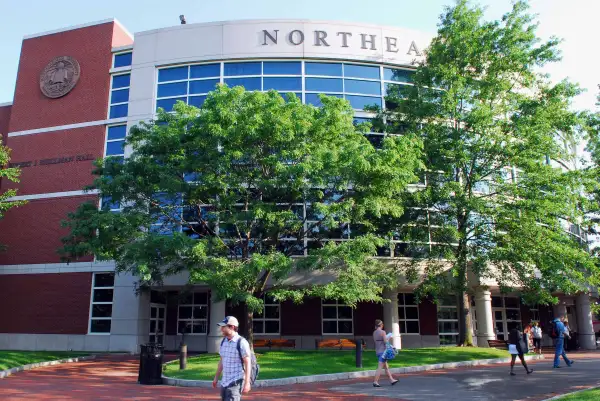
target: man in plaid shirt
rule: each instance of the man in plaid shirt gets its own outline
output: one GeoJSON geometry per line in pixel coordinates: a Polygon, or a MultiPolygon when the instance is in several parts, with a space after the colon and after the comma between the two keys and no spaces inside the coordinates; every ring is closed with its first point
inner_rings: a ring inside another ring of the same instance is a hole
{"type": "Polygon", "coordinates": [[[237,401],[241,400],[241,394],[250,392],[251,386],[250,382],[251,362],[251,351],[248,341],[240,336],[237,332],[239,327],[239,322],[234,316],[227,316],[224,320],[217,324],[221,329],[224,339],[221,344],[220,349],[220,359],[215,377],[213,381],[213,388],[216,388],[219,377],[222,372],[221,385],[221,399],[224,401],[237,401]],[[238,349],[238,341],[240,344],[241,358],[238,349]]]}

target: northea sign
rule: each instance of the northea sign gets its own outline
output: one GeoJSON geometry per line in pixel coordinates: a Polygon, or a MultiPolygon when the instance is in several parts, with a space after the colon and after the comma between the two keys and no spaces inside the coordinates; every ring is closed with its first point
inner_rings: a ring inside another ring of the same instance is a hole
{"type": "MultiPolygon", "coordinates": [[[[318,47],[327,47],[336,46],[344,48],[353,47],[359,47],[365,50],[377,51],[377,35],[361,33],[355,36],[352,32],[337,31],[334,35],[329,35],[328,32],[321,30],[314,30],[311,34],[309,39],[307,39],[305,33],[301,30],[296,29],[289,32],[285,35],[285,41],[294,46],[298,46],[309,41],[311,45],[318,47]]],[[[419,57],[423,55],[416,44],[414,40],[410,42],[408,49],[398,49],[398,38],[391,36],[385,36],[383,44],[385,52],[394,53],[404,52],[408,55],[419,57]]],[[[262,46],[277,45],[280,39],[279,34],[279,29],[273,30],[262,30],[262,46]]]]}
{"type": "Polygon", "coordinates": [[[80,67],[78,62],[74,58],[67,56],[61,56],[54,59],[46,66],[40,75],[40,89],[45,96],[51,98],[59,98],[69,93],[76,85],[80,76],[80,67]]]}
{"type": "Polygon", "coordinates": [[[94,156],[90,154],[84,154],[86,155],[81,155],[61,157],[47,159],[43,159],[31,161],[9,163],[9,167],[13,168],[14,167],[22,168],[49,165],[76,162],[92,160],[95,160],[94,156]]]}

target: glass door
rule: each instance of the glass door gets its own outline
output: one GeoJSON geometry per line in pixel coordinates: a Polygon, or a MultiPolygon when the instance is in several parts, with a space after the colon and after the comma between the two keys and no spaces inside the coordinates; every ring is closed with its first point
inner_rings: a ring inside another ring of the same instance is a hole
{"type": "Polygon", "coordinates": [[[505,314],[504,308],[493,308],[494,320],[494,326],[497,340],[508,340],[507,332],[505,314]]]}
{"type": "Polygon", "coordinates": [[[150,308],[150,317],[149,338],[149,342],[154,343],[163,344],[164,340],[165,328],[165,323],[166,309],[165,305],[155,304],[151,304],[150,308]]]}

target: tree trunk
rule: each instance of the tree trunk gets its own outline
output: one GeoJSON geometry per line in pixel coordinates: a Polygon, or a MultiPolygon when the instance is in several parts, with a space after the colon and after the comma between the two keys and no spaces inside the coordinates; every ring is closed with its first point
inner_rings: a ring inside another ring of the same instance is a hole
{"type": "Polygon", "coordinates": [[[469,296],[464,290],[457,295],[458,306],[459,330],[459,337],[458,346],[473,346],[472,323],[471,315],[470,310],[470,303],[469,296]]]}
{"type": "Polygon", "coordinates": [[[251,349],[253,349],[254,336],[253,329],[253,312],[249,311],[247,305],[244,305],[245,327],[243,333],[241,333],[243,337],[245,337],[249,343],[251,349]]]}

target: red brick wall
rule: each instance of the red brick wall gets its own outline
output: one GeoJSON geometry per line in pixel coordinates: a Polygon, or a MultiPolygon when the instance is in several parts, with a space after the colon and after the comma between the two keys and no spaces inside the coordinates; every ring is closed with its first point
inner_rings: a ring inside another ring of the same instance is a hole
{"type": "Polygon", "coordinates": [[[10,125],[10,132],[106,119],[110,82],[109,71],[112,65],[113,22],[23,40],[10,125]],[[40,74],[50,61],[59,56],[71,56],[79,62],[81,70],[79,82],[66,96],[56,99],[51,99],[44,96],[39,87],[40,74]]]}
{"type": "Polygon", "coordinates": [[[92,273],[62,273],[58,274],[40,274],[0,275],[0,333],[62,334],[87,334],[92,273]]]}
{"type": "Polygon", "coordinates": [[[0,108],[0,143],[6,145],[7,141],[6,138],[9,131],[9,124],[12,106],[4,106],[0,108]]]}
{"type": "Polygon", "coordinates": [[[419,305],[419,313],[420,335],[438,335],[437,309],[437,305],[430,300],[423,300],[419,305]]]}
{"type": "MultiPolygon", "coordinates": [[[[0,243],[7,246],[7,250],[0,253],[0,265],[52,263],[60,263],[60,257],[57,251],[62,245],[61,238],[67,234],[67,230],[60,227],[61,221],[66,219],[68,213],[73,211],[82,203],[88,201],[98,202],[95,196],[77,196],[79,197],[32,200],[22,206],[8,210],[3,219],[0,219],[0,243]]],[[[90,261],[93,257],[87,257],[77,261],[90,261]]],[[[0,276],[0,280],[5,276],[0,276]]]]}
{"type": "Polygon", "coordinates": [[[18,188],[18,195],[22,195],[80,190],[92,183],[93,179],[92,173],[94,160],[103,156],[105,136],[105,126],[93,126],[83,128],[12,137],[8,138],[8,145],[12,150],[11,162],[32,162],[63,157],[92,156],[93,160],[75,161],[54,164],[36,165],[29,167],[23,167],[21,171],[20,183],[7,183],[6,187],[18,188]]]}
{"type": "Polygon", "coordinates": [[[321,317],[321,300],[318,298],[307,298],[300,304],[295,304],[291,301],[281,302],[281,326],[280,330],[282,337],[293,335],[314,335],[319,336],[322,334],[321,317]]]}
{"type": "Polygon", "coordinates": [[[374,328],[374,320],[379,319],[384,320],[383,313],[383,305],[379,303],[369,302],[360,302],[354,312],[354,334],[360,336],[372,335],[374,328]]]}

